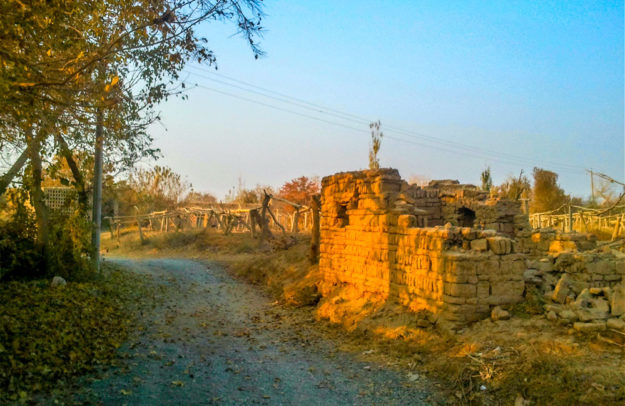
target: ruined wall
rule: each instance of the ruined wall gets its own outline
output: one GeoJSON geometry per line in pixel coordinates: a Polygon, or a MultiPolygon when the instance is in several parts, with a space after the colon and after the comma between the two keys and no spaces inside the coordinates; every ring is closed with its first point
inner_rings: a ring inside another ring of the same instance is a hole
{"type": "Polygon", "coordinates": [[[598,247],[595,237],[591,234],[565,233],[549,229],[540,229],[520,235],[518,249],[527,254],[527,269],[524,275],[527,287],[534,285],[538,293],[542,294],[545,301],[546,317],[550,320],[572,325],[574,329],[584,332],[593,332],[609,329],[625,331],[625,255],[621,252],[611,248],[609,244],[598,247]]]}
{"type": "Polygon", "coordinates": [[[470,322],[486,316],[494,305],[515,303],[521,300],[524,288],[523,273],[525,269],[525,258],[513,252],[513,241],[492,231],[453,226],[419,227],[425,222],[431,223],[442,219],[442,201],[436,198],[440,190],[425,190],[408,187],[395,170],[382,170],[343,173],[323,178],[322,185],[320,268],[324,279],[323,293],[338,285],[350,285],[364,291],[379,294],[387,300],[395,300],[414,311],[424,310],[444,319],[460,323],[470,322]]]}
{"type": "Polygon", "coordinates": [[[598,246],[596,239],[592,234],[566,233],[548,229],[532,230],[518,203],[494,199],[470,185],[461,185],[455,181],[435,181],[423,188],[410,185],[403,181],[396,170],[384,170],[341,173],[322,179],[322,189],[320,263],[319,268],[323,276],[320,293],[327,296],[340,289],[361,292],[363,296],[400,304],[417,313],[426,312],[428,316],[419,322],[434,323],[444,320],[460,325],[487,317],[494,306],[504,306],[523,301],[526,294],[543,296],[547,318],[573,324],[579,331],[591,331],[609,328],[625,330],[625,254],[607,245],[598,246]],[[460,226],[469,223],[472,227],[460,226]]]}
{"type": "Polygon", "coordinates": [[[434,180],[423,188],[405,183],[402,186],[402,193],[409,197],[414,205],[420,209],[425,210],[428,214],[424,216],[428,220],[418,222],[417,226],[434,226],[449,223],[455,226],[466,227],[476,227],[482,229],[490,229],[514,237],[520,232],[529,227],[528,216],[521,212],[521,202],[495,198],[491,198],[488,192],[483,191],[474,185],[461,184],[457,181],[451,180],[434,180]]]}

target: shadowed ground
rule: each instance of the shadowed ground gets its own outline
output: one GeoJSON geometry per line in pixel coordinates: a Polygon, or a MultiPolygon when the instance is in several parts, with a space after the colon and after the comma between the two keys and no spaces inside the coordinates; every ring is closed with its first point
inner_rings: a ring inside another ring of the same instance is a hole
{"type": "Polygon", "coordinates": [[[128,353],[127,366],[108,371],[102,379],[91,383],[83,400],[104,404],[154,405],[185,404],[276,404],[284,405],[423,404],[427,396],[422,378],[357,360],[354,355],[336,351],[337,344],[324,337],[312,326],[312,322],[293,321],[290,312],[274,304],[255,287],[234,279],[221,267],[214,263],[205,264],[183,259],[156,259],[143,261],[114,260],[140,274],[152,275],[154,286],[164,298],[153,309],[143,315],[145,328],[140,331],[135,341],[123,348],[122,353],[128,353]]]}

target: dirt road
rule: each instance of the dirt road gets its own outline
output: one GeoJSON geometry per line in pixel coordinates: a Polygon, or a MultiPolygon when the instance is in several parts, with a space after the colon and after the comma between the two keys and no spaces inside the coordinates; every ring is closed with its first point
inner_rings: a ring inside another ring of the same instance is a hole
{"type": "Polygon", "coordinates": [[[338,351],[337,343],[319,333],[311,320],[292,322],[291,311],[275,304],[256,287],[232,278],[222,267],[214,263],[204,264],[184,259],[155,259],[151,260],[114,260],[138,273],[150,275],[163,300],[143,315],[144,327],[131,343],[121,350],[129,355],[125,366],[108,371],[102,379],[89,384],[88,400],[103,404],[154,405],[208,404],[239,405],[257,404],[278,405],[406,405],[427,403],[423,379],[417,375],[393,370],[361,360],[359,356],[338,351]]]}

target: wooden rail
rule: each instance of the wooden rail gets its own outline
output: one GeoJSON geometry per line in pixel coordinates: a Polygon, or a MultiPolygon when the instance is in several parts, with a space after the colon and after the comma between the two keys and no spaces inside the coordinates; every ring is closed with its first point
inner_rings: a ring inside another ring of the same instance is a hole
{"type": "Polygon", "coordinates": [[[133,215],[105,217],[109,224],[111,238],[119,238],[122,229],[136,226],[140,239],[144,241],[144,232],[162,232],[179,231],[190,228],[214,228],[221,231],[226,235],[235,232],[249,232],[254,236],[260,236],[261,240],[273,238],[273,231],[298,233],[302,230],[309,230],[314,229],[312,208],[266,194],[260,206],[236,209],[229,209],[217,206],[209,207],[187,207],[170,210],[133,215]],[[292,213],[281,211],[270,204],[272,200],[291,206],[294,209],[292,213]]]}
{"type": "Polygon", "coordinates": [[[571,205],[564,205],[555,210],[547,212],[530,214],[529,218],[530,224],[534,229],[545,228],[552,228],[559,229],[564,232],[576,231],[581,232],[600,232],[612,234],[612,240],[623,237],[625,237],[625,205],[621,206],[616,206],[609,209],[594,209],[571,205]]]}

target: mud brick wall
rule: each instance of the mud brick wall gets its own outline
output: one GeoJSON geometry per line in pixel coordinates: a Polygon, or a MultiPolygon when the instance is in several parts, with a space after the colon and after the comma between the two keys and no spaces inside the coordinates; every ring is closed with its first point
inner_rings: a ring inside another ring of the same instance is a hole
{"type": "Polygon", "coordinates": [[[444,225],[445,223],[442,214],[442,202],[439,195],[440,191],[437,189],[425,189],[414,186],[410,186],[406,188],[405,193],[414,201],[414,205],[429,213],[423,217],[427,218],[425,222],[421,222],[418,226],[429,226],[444,225]]]}
{"type": "Polygon", "coordinates": [[[322,294],[332,286],[350,285],[364,292],[376,293],[389,300],[395,300],[416,312],[425,310],[443,319],[459,323],[470,322],[487,316],[494,305],[515,303],[521,301],[524,288],[523,273],[526,269],[524,256],[513,253],[514,241],[493,231],[451,226],[419,227],[419,218],[424,215],[420,210],[416,215],[413,209],[425,210],[418,205],[430,199],[432,211],[429,215],[433,221],[442,205],[435,202],[435,192],[420,193],[408,190],[396,170],[387,169],[375,171],[348,172],[326,177],[322,181],[320,268],[324,279],[322,294]],[[413,198],[412,206],[405,202],[413,198]]]}
{"type": "Polygon", "coordinates": [[[521,211],[521,202],[489,197],[489,194],[472,185],[461,184],[457,181],[447,180],[443,181],[432,181],[429,185],[422,188],[414,185],[409,185],[404,182],[402,186],[402,193],[409,197],[414,205],[427,213],[425,222],[419,221],[417,226],[434,226],[449,223],[455,226],[473,226],[483,229],[491,229],[512,237],[521,231],[529,228],[528,216],[521,211]]]}
{"type": "Polygon", "coordinates": [[[541,229],[537,230],[526,230],[518,234],[519,250],[532,256],[545,256],[549,254],[557,254],[563,252],[573,252],[593,250],[597,248],[597,239],[595,235],[587,233],[565,233],[552,229],[541,229]]]}

